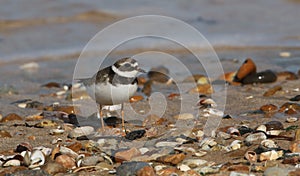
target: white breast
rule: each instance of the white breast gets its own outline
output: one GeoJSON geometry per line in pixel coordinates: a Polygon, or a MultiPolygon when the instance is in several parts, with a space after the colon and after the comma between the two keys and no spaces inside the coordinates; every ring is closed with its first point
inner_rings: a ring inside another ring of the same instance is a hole
{"type": "Polygon", "coordinates": [[[109,105],[120,104],[124,102],[128,102],[130,97],[134,95],[134,94],[137,90],[138,87],[137,84],[133,84],[127,85],[118,84],[115,86],[113,86],[109,83],[105,84],[97,84],[94,88],[94,86],[85,87],[87,88],[87,91],[92,98],[95,99],[98,104],[105,105],[109,105]]]}

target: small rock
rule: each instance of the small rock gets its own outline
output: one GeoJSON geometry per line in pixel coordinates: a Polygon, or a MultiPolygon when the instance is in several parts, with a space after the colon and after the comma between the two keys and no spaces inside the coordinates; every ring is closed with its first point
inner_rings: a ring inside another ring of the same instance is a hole
{"type": "Polygon", "coordinates": [[[156,176],[154,169],[150,166],[146,166],[137,171],[137,176],[156,176]]]}
{"type": "Polygon", "coordinates": [[[150,80],[156,82],[170,84],[171,82],[171,78],[167,75],[169,74],[169,70],[166,67],[162,66],[158,66],[160,67],[152,68],[151,69],[148,73],[149,74],[147,74],[150,80]]]}
{"type": "Polygon", "coordinates": [[[130,132],[126,134],[125,138],[129,140],[133,140],[138,139],[142,137],[143,137],[146,132],[145,130],[136,130],[131,132],[130,132]]]}
{"type": "Polygon", "coordinates": [[[266,176],[288,176],[289,169],[288,171],[288,169],[280,168],[276,166],[277,167],[270,167],[266,169],[263,175],[266,176]]]}
{"type": "Polygon", "coordinates": [[[274,87],[273,87],[266,91],[263,95],[263,96],[268,97],[274,95],[277,91],[281,91],[282,90],[282,86],[276,86],[274,87]]]}
{"type": "Polygon", "coordinates": [[[279,121],[271,121],[266,123],[265,122],[266,129],[267,131],[274,130],[283,130],[284,128],[283,124],[279,121]]]}
{"type": "Polygon", "coordinates": [[[167,142],[161,141],[163,142],[159,142],[155,144],[155,147],[174,147],[182,143],[176,142],[167,142]]]}
{"type": "Polygon", "coordinates": [[[54,127],[58,125],[57,123],[52,120],[46,120],[48,119],[44,120],[34,125],[34,127],[39,128],[50,127],[54,127]]]}
{"type": "Polygon", "coordinates": [[[83,146],[82,145],[80,142],[75,142],[73,143],[68,145],[67,147],[75,152],[76,152],[80,151],[83,146]]]}
{"type": "Polygon", "coordinates": [[[116,158],[114,159],[118,162],[129,161],[134,157],[142,155],[141,154],[141,152],[136,148],[135,147],[131,148],[132,149],[117,152],[114,157],[116,158]]]}
{"type": "Polygon", "coordinates": [[[52,176],[50,175],[45,171],[43,170],[21,170],[23,171],[18,171],[13,173],[13,176],[52,176]]]}
{"type": "Polygon", "coordinates": [[[195,168],[205,164],[208,162],[206,160],[198,159],[188,159],[186,160],[185,160],[181,163],[185,164],[191,168],[195,168]]]}
{"type": "Polygon", "coordinates": [[[257,133],[252,134],[248,135],[245,139],[245,142],[252,143],[256,141],[264,140],[268,138],[267,137],[263,132],[259,132],[257,133]]]}
{"type": "Polygon", "coordinates": [[[54,175],[58,173],[64,173],[66,172],[66,168],[63,167],[63,165],[55,162],[47,162],[47,164],[41,168],[44,170],[49,174],[52,175],[54,175]]]}
{"type": "Polygon", "coordinates": [[[298,95],[294,97],[288,100],[292,101],[300,101],[300,95],[298,95]]]}
{"type": "Polygon", "coordinates": [[[131,162],[124,162],[118,167],[117,167],[116,171],[116,175],[121,176],[127,176],[136,175],[138,171],[147,166],[147,167],[150,166],[148,163],[144,162],[138,162],[135,161],[131,162]]]}
{"type": "Polygon", "coordinates": [[[300,151],[300,141],[294,141],[290,144],[289,148],[291,152],[295,153],[299,153],[300,151]]]}
{"type": "Polygon", "coordinates": [[[84,126],[82,127],[77,127],[75,128],[71,131],[70,132],[68,135],[69,138],[75,138],[83,136],[87,136],[95,132],[94,128],[90,126],[84,126]]]}
{"type": "Polygon", "coordinates": [[[267,104],[262,106],[261,105],[260,110],[263,111],[265,113],[269,113],[274,112],[278,109],[277,106],[276,106],[272,104],[267,104]]]}
{"type": "Polygon", "coordinates": [[[251,74],[256,73],[256,66],[252,59],[251,58],[247,58],[241,66],[237,72],[235,77],[234,80],[235,82],[239,82],[243,80],[246,77],[251,74]]]}
{"type": "Polygon", "coordinates": [[[160,176],[178,176],[183,174],[184,173],[179,170],[179,169],[172,167],[168,167],[170,168],[165,168],[158,171],[157,174],[160,176]]]}
{"type": "Polygon", "coordinates": [[[7,115],[0,121],[0,123],[4,123],[9,121],[22,120],[24,119],[18,115],[14,113],[12,113],[7,115]]]}
{"type": "Polygon", "coordinates": [[[187,156],[183,153],[179,153],[179,154],[168,155],[166,156],[160,157],[156,160],[163,163],[169,163],[175,165],[179,163],[184,160],[184,158],[187,156]]]}
{"type": "Polygon", "coordinates": [[[172,118],[174,118],[178,120],[185,120],[194,119],[194,115],[190,113],[181,113],[183,114],[176,115],[172,118]]]}
{"type": "Polygon", "coordinates": [[[41,85],[41,87],[52,88],[60,88],[61,86],[59,83],[55,82],[51,82],[41,85]]]}
{"type": "Polygon", "coordinates": [[[280,57],[287,58],[291,56],[291,53],[286,51],[282,52],[279,53],[280,57]]]}
{"type": "Polygon", "coordinates": [[[202,175],[205,175],[217,173],[220,171],[220,167],[212,166],[205,166],[207,167],[200,168],[198,172],[202,175]]]}
{"type": "Polygon", "coordinates": [[[265,71],[253,74],[250,75],[244,78],[242,82],[243,84],[247,84],[262,83],[268,83],[275,82],[277,80],[277,76],[274,72],[270,70],[267,70],[265,71]]]}
{"type": "Polygon", "coordinates": [[[67,155],[63,154],[64,155],[60,155],[56,157],[55,161],[59,164],[61,164],[64,168],[69,169],[75,168],[76,167],[75,160],[71,157],[67,155]]]}
{"type": "Polygon", "coordinates": [[[97,164],[97,163],[102,161],[105,160],[101,157],[97,156],[87,156],[89,157],[85,157],[82,162],[82,166],[93,166],[97,164]]]}
{"type": "Polygon", "coordinates": [[[133,95],[135,96],[132,96],[129,100],[130,103],[137,102],[143,100],[143,96],[137,95],[133,95]]]}

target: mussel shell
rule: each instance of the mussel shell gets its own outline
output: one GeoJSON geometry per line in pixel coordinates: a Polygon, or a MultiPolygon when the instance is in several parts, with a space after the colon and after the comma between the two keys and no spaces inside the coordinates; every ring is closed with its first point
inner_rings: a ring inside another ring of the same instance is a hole
{"type": "Polygon", "coordinates": [[[275,82],[277,79],[277,77],[275,73],[270,70],[268,70],[261,72],[257,73],[253,73],[245,77],[242,81],[243,84],[247,84],[260,83],[268,83],[275,82]]]}

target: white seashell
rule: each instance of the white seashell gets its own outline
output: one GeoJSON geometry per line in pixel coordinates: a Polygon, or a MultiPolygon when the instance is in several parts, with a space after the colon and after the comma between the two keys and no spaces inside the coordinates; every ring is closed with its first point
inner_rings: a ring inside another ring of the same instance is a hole
{"type": "Polygon", "coordinates": [[[51,144],[56,144],[63,141],[62,140],[61,138],[56,138],[58,139],[53,139],[51,142],[51,144]]]}
{"type": "Polygon", "coordinates": [[[139,151],[140,151],[142,155],[148,152],[150,150],[148,148],[144,147],[142,148],[140,148],[139,151]]]}
{"type": "Polygon", "coordinates": [[[42,151],[45,156],[50,156],[52,152],[52,149],[47,147],[41,146],[37,146],[39,147],[34,147],[34,149],[42,151]]]}
{"type": "Polygon", "coordinates": [[[50,131],[50,135],[53,135],[62,134],[66,131],[65,130],[61,129],[51,129],[50,131]]]}
{"type": "Polygon", "coordinates": [[[198,159],[187,159],[182,162],[182,163],[190,167],[191,168],[195,168],[202,165],[206,164],[208,162],[206,160],[198,159]]]}
{"type": "Polygon", "coordinates": [[[72,158],[76,159],[78,156],[78,154],[71,149],[63,146],[60,147],[60,152],[61,154],[65,154],[72,157],[72,158]]]}
{"type": "Polygon", "coordinates": [[[231,128],[228,128],[227,133],[231,135],[236,135],[240,136],[239,130],[233,127],[229,127],[231,128]]]}
{"type": "Polygon", "coordinates": [[[288,116],[286,120],[288,123],[292,123],[297,121],[299,119],[297,117],[293,117],[289,116],[289,118],[288,116]]]}
{"type": "Polygon", "coordinates": [[[167,167],[166,165],[158,165],[154,167],[154,170],[157,172],[167,167]]]}
{"type": "Polygon", "coordinates": [[[21,164],[21,161],[16,159],[11,159],[7,160],[7,161],[3,163],[2,167],[18,166],[22,165],[21,164]]]}
{"type": "Polygon", "coordinates": [[[261,144],[263,146],[267,148],[278,148],[278,146],[274,141],[269,139],[266,139],[262,141],[261,144]]]}
{"type": "Polygon", "coordinates": [[[272,130],[265,132],[269,135],[273,135],[276,136],[280,134],[280,133],[284,131],[282,130],[272,130]]]}
{"type": "Polygon", "coordinates": [[[201,157],[207,154],[207,152],[203,151],[199,151],[195,153],[195,156],[200,157],[201,157]]]}
{"type": "Polygon", "coordinates": [[[241,148],[242,141],[238,140],[234,140],[230,145],[230,146],[232,150],[236,150],[241,148]]]}
{"type": "Polygon", "coordinates": [[[260,161],[268,161],[266,160],[270,161],[275,160],[281,157],[282,155],[283,157],[283,152],[282,150],[280,151],[271,150],[271,151],[261,153],[260,156],[260,161]]]}
{"type": "Polygon", "coordinates": [[[188,165],[182,164],[176,167],[181,171],[185,172],[189,170],[191,170],[191,169],[188,165]]]}
{"type": "Polygon", "coordinates": [[[84,154],[82,154],[78,155],[78,157],[76,159],[76,163],[77,167],[81,167],[82,162],[85,156],[84,154]]]}
{"type": "Polygon", "coordinates": [[[22,155],[24,159],[23,162],[25,166],[29,166],[31,163],[30,158],[31,152],[29,151],[25,151],[21,152],[21,157],[22,155]]]}
{"type": "Polygon", "coordinates": [[[267,137],[263,132],[259,132],[257,133],[252,134],[248,135],[245,139],[245,142],[251,143],[256,141],[263,140],[267,139],[267,137]]]}
{"type": "Polygon", "coordinates": [[[19,108],[26,108],[27,104],[28,103],[21,103],[17,105],[19,108]]]}
{"type": "Polygon", "coordinates": [[[250,163],[254,163],[257,162],[257,154],[253,151],[247,151],[244,156],[245,156],[245,157],[250,163]]]}
{"type": "Polygon", "coordinates": [[[181,144],[182,143],[176,142],[167,142],[161,141],[163,142],[159,142],[155,144],[155,147],[166,147],[166,146],[170,147],[174,147],[181,144]]]}
{"type": "Polygon", "coordinates": [[[29,166],[30,170],[31,169],[41,166],[45,164],[45,157],[42,151],[38,150],[34,150],[31,155],[30,158],[31,164],[29,166]]]}
{"type": "Polygon", "coordinates": [[[261,131],[266,132],[267,131],[267,127],[265,125],[261,125],[257,127],[256,130],[257,131],[261,131]]]}
{"type": "Polygon", "coordinates": [[[224,116],[224,112],[216,109],[210,108],[206,108],[208,109],[204,109],[203,112],[207,114],[209,116],[213,115],[217,116],[222,117],[224,116]]]}

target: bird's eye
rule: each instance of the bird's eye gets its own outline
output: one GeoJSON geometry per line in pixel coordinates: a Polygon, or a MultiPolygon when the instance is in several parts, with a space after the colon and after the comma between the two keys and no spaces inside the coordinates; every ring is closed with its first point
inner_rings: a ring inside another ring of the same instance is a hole
{"type": "Polygon", "coordinates": [[[132,65],[128,63],[127,63],[123,65],[126,67],[130,67],[132,65]]]}

